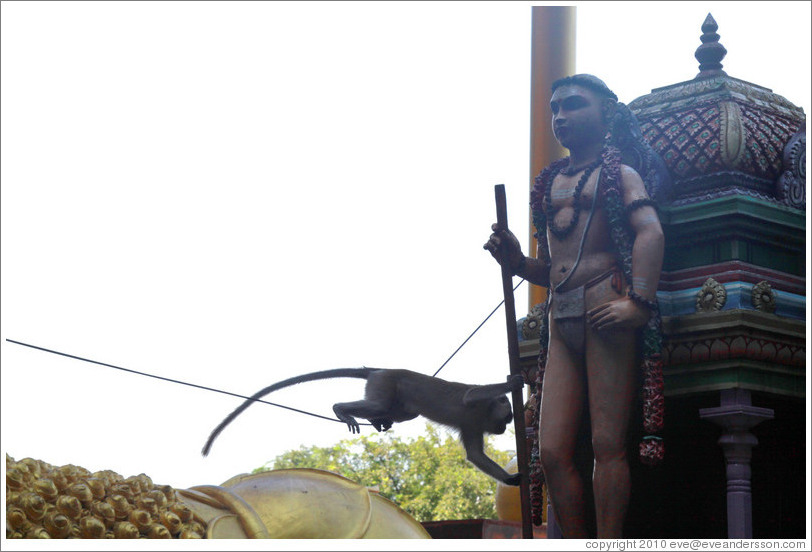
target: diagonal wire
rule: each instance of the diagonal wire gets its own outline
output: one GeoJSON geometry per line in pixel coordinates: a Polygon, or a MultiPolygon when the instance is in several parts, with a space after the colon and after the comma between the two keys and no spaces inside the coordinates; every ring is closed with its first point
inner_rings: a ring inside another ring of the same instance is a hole
{"type": "MultiPolygon", "coordinates": [[[[27,347],[78,360],[111,368],[143,376],[150,377],[161,380],[219,393],[263,403],[297,412],[319,418],[331,421],[341,422],[341,420],[324,416],[287,406],[260,399],[253,399],[250,397],[218,389],[156,375],[117,366],[45,348],[25,343],[10,339],[6,339],[6,341],[27,347]]],[[[370,424],[360,424],[363,425],[372,425],[370,424]]]]}
{"type": "MultiPolygon", "coordinates": [[[[477,332],[490,318],[504,303],[504,298],[500,302],[491,312],[463,342],[437,370],[433,375],[434,378],[457,353],[477,332]]],[[[514,293],[525,280],[521,279],[513,289],[514,293]]]]}
{"type": "MultiPolygon", "coordinates": [[[[139,375],[219,393],[266,404],[334,422],[341,422],[341,420],[324,416],[310,412],[260,399],[256,399],[243,395],[184,381],[156,375],[110,364],[26,343],[6,338],[8,342],[57,355],[119,370],[139,375]]],[[[457,348],[436,371],[433,375],[434,378],[481,328],[504,303],[504,298],[485,318],[457,348]]],[[[522,279],[513,289],[513,292],[526,280],[522,279]]]]}

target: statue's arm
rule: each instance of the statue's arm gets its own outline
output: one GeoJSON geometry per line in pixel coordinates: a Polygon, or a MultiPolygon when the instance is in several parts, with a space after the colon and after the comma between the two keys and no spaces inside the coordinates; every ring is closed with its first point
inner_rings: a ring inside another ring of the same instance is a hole
{"type": "Polygon", "coordinates": [[[664,251],[664,236],[656,208],[651,204],[642,179],[634,169],[624,166],[622,172],[622,179],[624,194],[624,202],[628,211],[629,224],[634,232],[634,239],[632,253],[632,286],[635,292],[648,301],[654,301],[662,267],[664,251]]]}
{"type": "Polygon", "coordinates": [[[616,328],[636,328],[644,325],[650,318],[661,271],[664,247],[664,238],[656,210],[650,202],[641,178],[632,168],[622,166],[623,199],[628,213],[628,219],[634,235],[632,247],[632,277],[631,288],[637,296],[631,294],[598,306],[587,312],[587,319],[595,330],[600,331],[616,328]]]}
{"type": "Polygon", "coordinates": [[[547,257],[547,253],[541,249],[541,243],[538,249],[538,258],[529,257],[524,255],[519,242],[515,235],[508,229],[500,228],[498,224],[492,224],[493,233],[484,246],[501,265],[507,264],[511,273],[524,279],[533,284],[548,287],[549,283],[549,266],[539,260],[547,257]]]}
{"type": "Polygon", "coordinates": [[[546,252],[541,250],[541,244],[537,249],[537,258],[525,257],[524,265],[514,272],[515,274],[533,284],[545,287],[549,287],[550,283],[549,276],[549,266],[539,260],[546,257],[546,252]]]}

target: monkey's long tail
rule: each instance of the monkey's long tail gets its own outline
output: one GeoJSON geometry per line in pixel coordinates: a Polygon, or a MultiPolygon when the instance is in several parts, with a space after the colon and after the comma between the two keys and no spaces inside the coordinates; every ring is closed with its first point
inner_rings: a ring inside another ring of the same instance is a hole
{"type": "Polygon", "coordinates": [[[212,432],[202,450],[202,455],[207,456],[215,439],[225,428],[229,424],[239,415],[257,400],[274,391],[297,384],[316,380],[338,378],[345,377],[367,379],[372,372],[377,370],[374,368],[361,367],[363,368],[340,368],[309,373],[293,377],[273,384],[259,391],[246,400],[223,420],[212,432]]]}

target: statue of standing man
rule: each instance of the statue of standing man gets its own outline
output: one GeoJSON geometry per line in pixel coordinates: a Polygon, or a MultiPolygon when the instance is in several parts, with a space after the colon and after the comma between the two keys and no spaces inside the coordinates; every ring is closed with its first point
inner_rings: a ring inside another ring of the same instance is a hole
{"type": "MultiPolygon", "coordinates": [[[[662,265],[664,238],[656,208],[638,171],[627,164],[627,151],[648,152],[632,115],[602,80],[582,73],[553,82],[551,102],[553,135],[571,154],[541,171],[531,193],[531,206],[539,244],[536,258],[525,256],[515,235],[494,223],[493,232],[485,246],[500,264],[507,264],[512,273],[532,283],[549,288],[547,313],[540,366],[543,370],[539,428],[540,459],[550,499],[559,526],[565,538],[587,538],[584,484],[575,464],[576,439],[582,418],[588,408],[594,457],[593,486],[598,538],[621,538],[631,488],[627,444],[628,427],[640,378],[641,360],[657,362],[659,351],[647,350],[640,337],[644,328],[659,328],[656,295],[662,265]]],[[[649,156],[645,175],[655,175],[649,156]]],[[[663,446],[653,440],[654,449],[663,446]]]]}

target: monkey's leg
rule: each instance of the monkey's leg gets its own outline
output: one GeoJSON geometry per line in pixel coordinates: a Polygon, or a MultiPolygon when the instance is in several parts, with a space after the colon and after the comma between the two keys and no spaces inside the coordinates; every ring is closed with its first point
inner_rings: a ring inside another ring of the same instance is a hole
{"type": "Polygon", "coordinates": [[[390,418],[377,418],[369,420],[375,429],[380,432],[385,431],[391,428],[393,424],[393,420],[390,418]]]}
{"type": "Polygon", "coordinates": [[[337,403],[333,405],[333,409],[338,419],[347,424],[351,433],[360,433],[360,426],[354,417],[360,417],[371,421],[378,431],[381,431],[380,427],[386,427],[387,430],[392,424],[392,420],[389,416],[389,411],[384,405],[367,400],[361,400],[357,401],[344,403],[337,403]]]}

